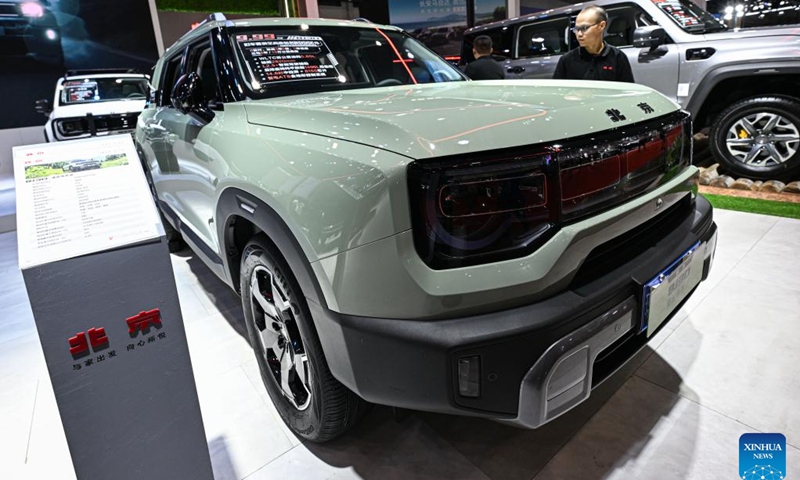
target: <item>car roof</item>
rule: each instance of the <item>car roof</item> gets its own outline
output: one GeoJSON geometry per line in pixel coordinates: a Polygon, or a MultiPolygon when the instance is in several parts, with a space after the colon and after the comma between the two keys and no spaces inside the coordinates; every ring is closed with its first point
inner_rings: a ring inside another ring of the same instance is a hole
{"type": "Polygon", "coordinates": [[[516,24],[563,14],[575,13],[579,12],[585,7],[592,5],[603,7],[607,5],[625,3],[620,0],[596,0],[598,1],[585,2],[528,14],[471,28],[465,31],[465,34],[479,33],[480,32],[504,26],[516,25],[516,24]]]}

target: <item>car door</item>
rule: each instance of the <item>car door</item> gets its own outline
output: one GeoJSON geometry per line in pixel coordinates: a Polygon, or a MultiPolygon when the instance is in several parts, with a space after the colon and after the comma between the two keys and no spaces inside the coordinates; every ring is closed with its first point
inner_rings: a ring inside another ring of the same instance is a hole
{"type": "Polygon", "coordinates": [[[507,79],[533,79],[552,78],[555,69],[561,56],[568,51],[567,34],[570,20],[567,15],[540,18],[521,25],[517,28],[513,59],[506,62],[507,79]]]}
{"type": "MultiPolygon", "coordinates": [[[[157,169],[152,176],[159,198],[189,231],[183,233],[193,238],[188,239],[202,248],[206,246],[217,255],[219,251],[214,222],[214,208],[215,188],[221,167],[220,162],[215,162],[216,155],[209,145],[210,134],[225,112],[216,108],[214,119],[209,123],[179,111],[173,107],[169,98],[164,98],[158,111],[145,126],[146,133],[153,139],[159,139],[153,148],[157,169]]],[[[210,104],[217,105],[220,98],[214,57],[209,38],[205,38],[186,48],[181,74],[196,73],[201,79],[206,98],[210,104]]],[[[171,78],[164,78],[167,83],[172,82],[171,78]]],[[[168,97],[166,89],[162,97],[168,97]]],[[[168,67],[166,75],[170,74],[168,67]]]]}
{"type": "Polygon", "coordinates": [[[182,73],[182,66],[185,49],[164,62],[164,66],[157,84],[159,88],[151,93],[151,102],[154,106],[155,112],[152,116],[142,115],[144,140],[139,146],[144,152],[148,163],[147,168],[155,185],[159,184],[158,190],[160,191],[166,175],[177,171],[178,165],[173,149],[177,136],[174,132],[175,128],[174,122],[175,112],[171,104],[170,96],[175,83],[182,73]]]}
{"type": "Polygon", "coordinates": [[[662,45],[655,49],[633,47],[633,31],[639,27],[657,25],[655,21],[645,12],[635,4],[621,4],[617,6],[608,6],[606,9],[609,19],[605,34],[605,41],[623,51],[629,59],[636,83],[646,85],[657,90],[674,101],[677,101],[677,91],[680,57],[678,46],[668,39],[666,44],[662,45]]]}

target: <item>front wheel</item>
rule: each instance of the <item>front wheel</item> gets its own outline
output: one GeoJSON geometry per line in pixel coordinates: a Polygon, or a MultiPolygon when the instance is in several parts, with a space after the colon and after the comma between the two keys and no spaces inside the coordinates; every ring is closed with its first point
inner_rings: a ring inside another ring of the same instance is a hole
{"type": "Polygon", "coordinates": [[[800,173],[800,101],[790,97],[754,97],[737,102],[722,112],[717,118],[710,132],[711,147],[715,157],[735,176],[757,179],[794,180],[800,173]]]}
{"type": "Polygon", "coordinates": [[[265,387],[283,420],[297,435],[314,442],[324,442],[337,437],[358,421],[367,404],[332,376],[315,330],[307,304],[296,280],[287,264],[262,234],[250,240],[243,252],[240,274],[240,283],[244,313],[251,345],[254,351],[265,387]]]}

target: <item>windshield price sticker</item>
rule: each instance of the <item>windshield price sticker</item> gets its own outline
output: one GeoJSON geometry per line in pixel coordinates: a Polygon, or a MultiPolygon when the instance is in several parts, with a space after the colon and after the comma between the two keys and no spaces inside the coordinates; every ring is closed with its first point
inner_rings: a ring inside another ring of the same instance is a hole
{"type": "Polygon", "coordinates": [[[321,37],[313,36],[279,35],[269,34],[236,35],[237,41],[241,47],[248,65],[255,78],[262,84],[289,81],[339,79],[339,73],[336,68],[336,62],[330,50],[321,37]]]}

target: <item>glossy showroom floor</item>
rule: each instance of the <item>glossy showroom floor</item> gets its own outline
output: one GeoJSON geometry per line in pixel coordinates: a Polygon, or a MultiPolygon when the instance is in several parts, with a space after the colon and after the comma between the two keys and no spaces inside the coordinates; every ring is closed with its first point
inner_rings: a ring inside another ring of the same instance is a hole
{"type": "MultiPolygon", "coordinates": [[[[778,432],[787,435],[788,478],[800,477],[800,245],[800,221],[717,210],[720,234],[716,260],[710,279],[698,289],[679,314],[628,366],[599,388],[584,405],[537,431],[518,430],[483,420],[410,412],[398,422],[390,409],[376,406],[350,434],[326,445],[303,444],[281,424],[264,391],[251,352],[245,340],[238,300],[187,251],[172,257],[216,480],[319,479],[411,480],[415,479],[502,480],[554,479],[728,479],[737,478],[739,435],[748,432],[778,432]]],[[[17,268],[15,233],[0,234],[0,463],[2,479],[75,479],[68,450],[20,272],[17,268]]]]}

